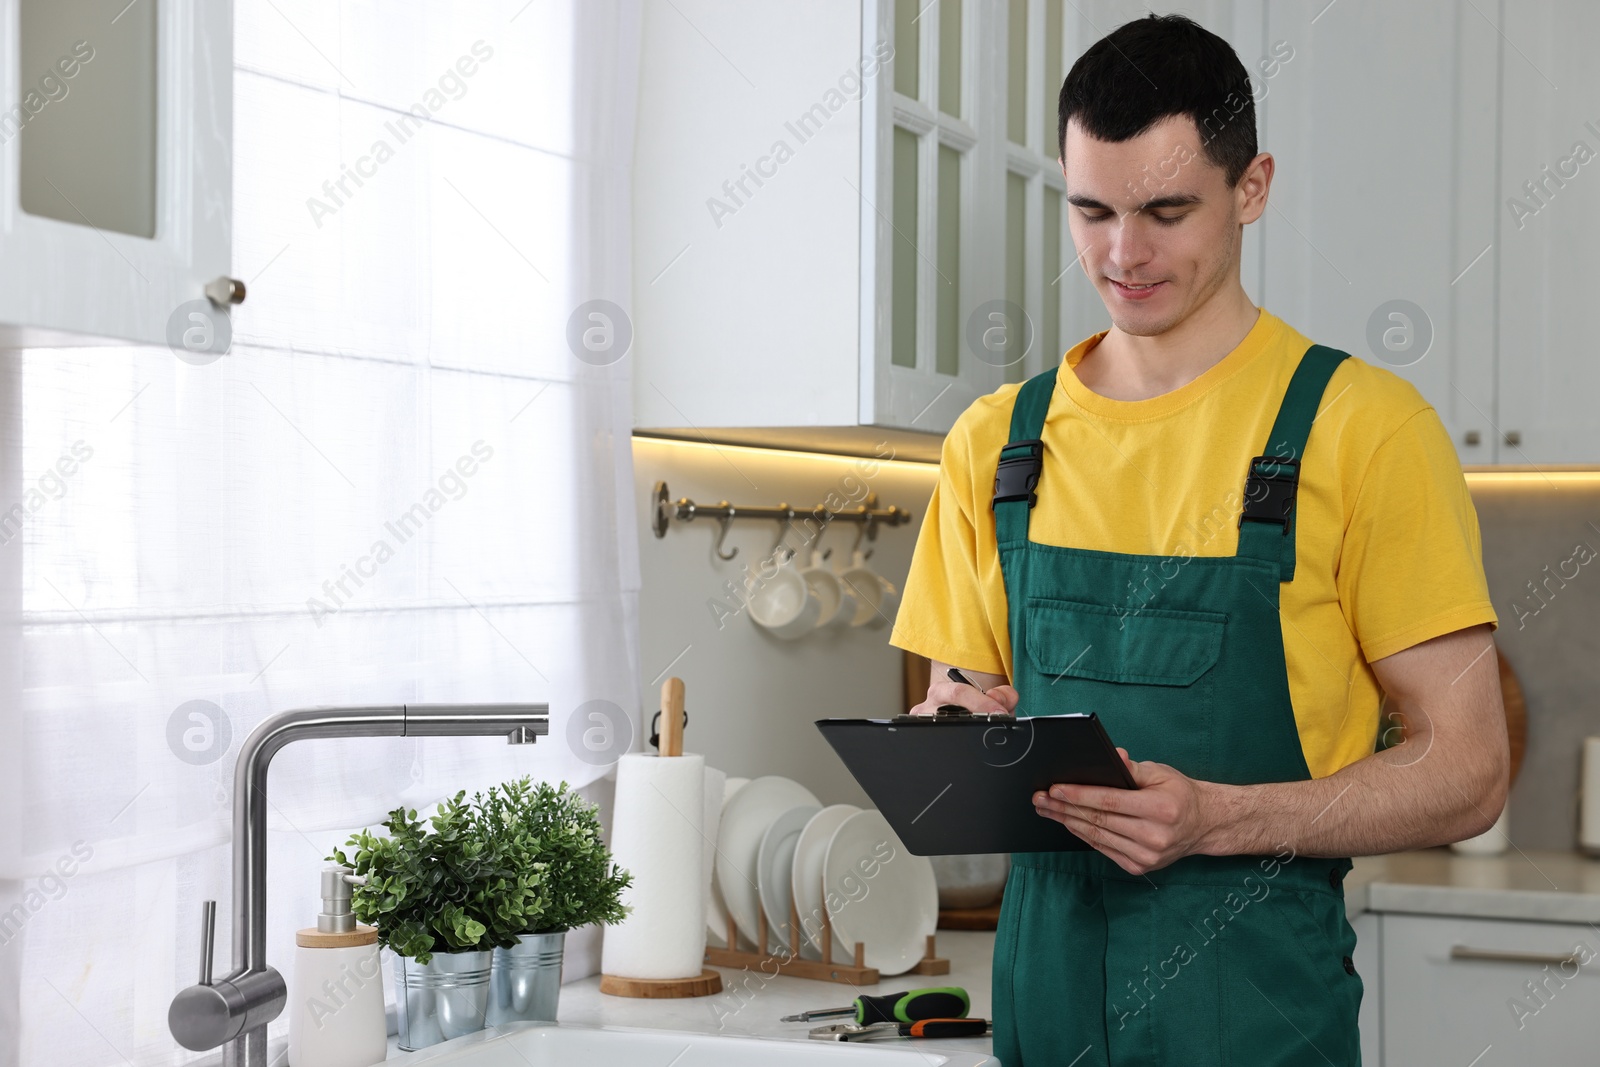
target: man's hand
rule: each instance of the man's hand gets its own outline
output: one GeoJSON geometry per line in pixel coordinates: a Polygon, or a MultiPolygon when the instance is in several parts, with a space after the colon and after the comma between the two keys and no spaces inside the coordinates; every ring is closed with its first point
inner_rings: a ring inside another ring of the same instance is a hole
{"type": "Polygon", "coordinates": [[[1338,857],[1373,855],[1445,844],[1488,831],[1504,807],[1509,781],[1509,753],[1498,671],[1490,629],[1485,623],[1437,637],[1371,663],[1374,673],[1392,703],[1406,713],[1406,741],[1358,760],[1323,778],[1238,786],[1192,779],[1161,763],[1125,761],[1139,789],[1131,790],[1060,784],[1034,797],[1036,806],[1133,874],[1158,869],[1186,855],[1262,855],[1288,849],[1301,856],[1338,857]]]}
{"type": "Polygon", "coordinates": [[[1057,784],[1034,795],[1035,808],[1042,816],[1054,819],[1130,873],[1141,874],[1166,866],[1187,855],[1198,852],[1211,823],[1206,784],[1189,778],[1170,766],[1152,761],[1132,761],[1124,748],[1117,749],[1138,788],[1133,790],[1087,785],[1057,784]]]}
{"type": "Polygon", "coordinates": [[[1004,676],[961,668],[963,674],[976,684],[969,686],[952,681],[946,676],[951,665],[938,661],[932,661],[929,687],[925,700],[910,709],[909,715],[933,715],[939,706],[945,704],[959,705],[974,713],[1013,713],[1019,698],[1017,690],[1006,682],[1004,676]]]}

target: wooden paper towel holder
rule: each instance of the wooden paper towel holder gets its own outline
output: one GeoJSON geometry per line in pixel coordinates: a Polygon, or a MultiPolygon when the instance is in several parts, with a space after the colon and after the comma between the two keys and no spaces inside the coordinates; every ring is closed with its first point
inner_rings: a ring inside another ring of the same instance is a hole
{"type": "MultiPolygon", "coordinates": [[[[752,952],[738,949],[736,923],[730,914],[726,929],[727,948],[707,946],[705,957],[707,964],[728,967],[757,967],[767,972],[853,985],[871,985],[880,982],[879,970],[865,965],[864,942],[855,941],[853,963],[837,963],[832,960],[833,932],[826,902],[827,890],[825,880],[822,885],[822,924],[820,933],[822,961],[803,959],[800,953],[800,923],[796,904],[791,897],[789,921],[790,945],[786,957],[760,951],[752,952]]],[[[928,934],[924,955],[908,973],[924,975],[946,975],[951,970],[949,959],[936,956],[936,935],[928,934]]],[[[758,945],[768,944],[768,925],[765,911],[759,909],[757,923],[758,945]]]]}
{"type": "MultiPolygon", "coordinates": [[[[602,974],[600,988],[601,993],[619,996],[652,999],[666,999],[714,995],[723,991],[722,975],[708,967],[703,967],[699,975],[679,978],[651,979],[602,974]]],[[[678,757],[682,755],[684,684],[680,678],[670,677],[664,681],[661,692],[661,720],[659,753],[661,757],[678,757]]]]}

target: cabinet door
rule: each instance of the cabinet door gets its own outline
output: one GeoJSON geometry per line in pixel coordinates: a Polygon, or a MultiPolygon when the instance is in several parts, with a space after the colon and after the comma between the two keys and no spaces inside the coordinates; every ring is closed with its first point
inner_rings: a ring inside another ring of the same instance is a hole
{"type": "Polygon", "coordinates": [[[1383,977],[1381,965],[1380,922],[1378,913],[1366,912],[1349,920],[1358,940],[1353,960],[1363,983],[1363,995],[1360,1007],[1359,1020],[1362,1067],[1382,1067],[1382,1030],[1383,977]]]}
{"type": "Polygon", "coordinates": [[[1588,925],[1390,915],[1381,916],[1384,1057],[1387,1063],[1418,1067],[1464,1067],[1471,1064],[1552,1064],[1593,1062],[1600,1014],[1600,935],[1588,925]]]}
{"type": "Polygon", "coordinates": [[[861,422],[943,434],[977,397],[993,391],[1005,380],[1005,365],[970,339],[984,334],[990,310],[1006,294],[1000,235],[1004,228],[1004,50],[1007,10],[1004,0],[867,0],[863,7],[865,37],[893,45],[888,77],[870,84],[863,105],[863,187],[873,191],[864,199],[860,218],[862,247],[861,422]]]}
{"type": "Polygon", "coordinates": [[[1263,228],[1265,268],[1261,296],[1266,306],[1315,341],[1342,349],[1410,380],[1441,415],[1465,463],[1493,462],[1495,290],[1499,256],[1494,229],[1498,30],[1479,13],[1494,6],[1455,0],[1411,0],[1403,5],[1372,0],[1341,0],[1335,4],[1268,5],[1265,48],[1288,56],[1261,86],[1262,146],[1278,164],[1263,228]]]}
{"type": "Polygon", "coordinates": [[[1508,0],[1502,5],[1504,105],[1500,178],[1501,199],[1496,216],[1500,247],[1499,398],[1498,427],[1500,461],[1511,463],[1600,463],[1600,420],[1595,417],[1594,397],[1600,393],[1600,363],[1592,357],[1593,325],[1589,320],[1600,275],[1600,147],[1600,69],[1594,61],[1592,45],[1600,31],[1600,7],[1588,0],[1508,0]]]}
{"type": "Polygon", "coordinates": [[[165,0],[158,4],[6,0],[0,7],[1,66],[13,106],[0,115],[0,339],[7,345],[82,344],[90,337],[166,344],[171,322],[191,329],[184,305],[194,302],[209,315],[205,285],[231,272],[232,4],[204,0],[165,0]]]}

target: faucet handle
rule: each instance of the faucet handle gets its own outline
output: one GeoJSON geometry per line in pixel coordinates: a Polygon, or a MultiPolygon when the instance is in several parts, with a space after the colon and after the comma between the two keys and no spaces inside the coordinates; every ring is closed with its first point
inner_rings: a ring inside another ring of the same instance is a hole
{"type": "Polygon", "coordinates": [[[212,985],[215,930],[216,900],[205,900],[202,906],[201,957],[198,984],[204,986],[212,985]]]}
{"type": "Polygon", "coordinates": [[[280,973],[270,966],[238,971],[213,981],[216,900],[202,902],[201,953],[198,983],[179,992],[169,1006],[168,1025],[172,1035],[183,1048],[198,1052],[211,1050],[235,1039],[245,1030],[263,1027],[280,1013],[287,998],[286,985],[280,973]]]}

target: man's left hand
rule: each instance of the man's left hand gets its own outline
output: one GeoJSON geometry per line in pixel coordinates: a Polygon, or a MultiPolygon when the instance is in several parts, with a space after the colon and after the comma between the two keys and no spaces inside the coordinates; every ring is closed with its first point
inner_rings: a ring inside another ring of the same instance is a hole
{"type": "Polygon", "coordinates": [[[1041,816],[1054,819],[1130,873],[1141,874],[1164,867],[1185,856],[1201,851],[1203,838],[1212,828],[1213,816],[1207,784],[1188,777],[1168,765],[1152,761],[1131,761],[1125,749],[1117,748],[1138,789],[1127,789],[1086,785],[1058,784],[1034,794],[1034,805],[1041,816]]]}

